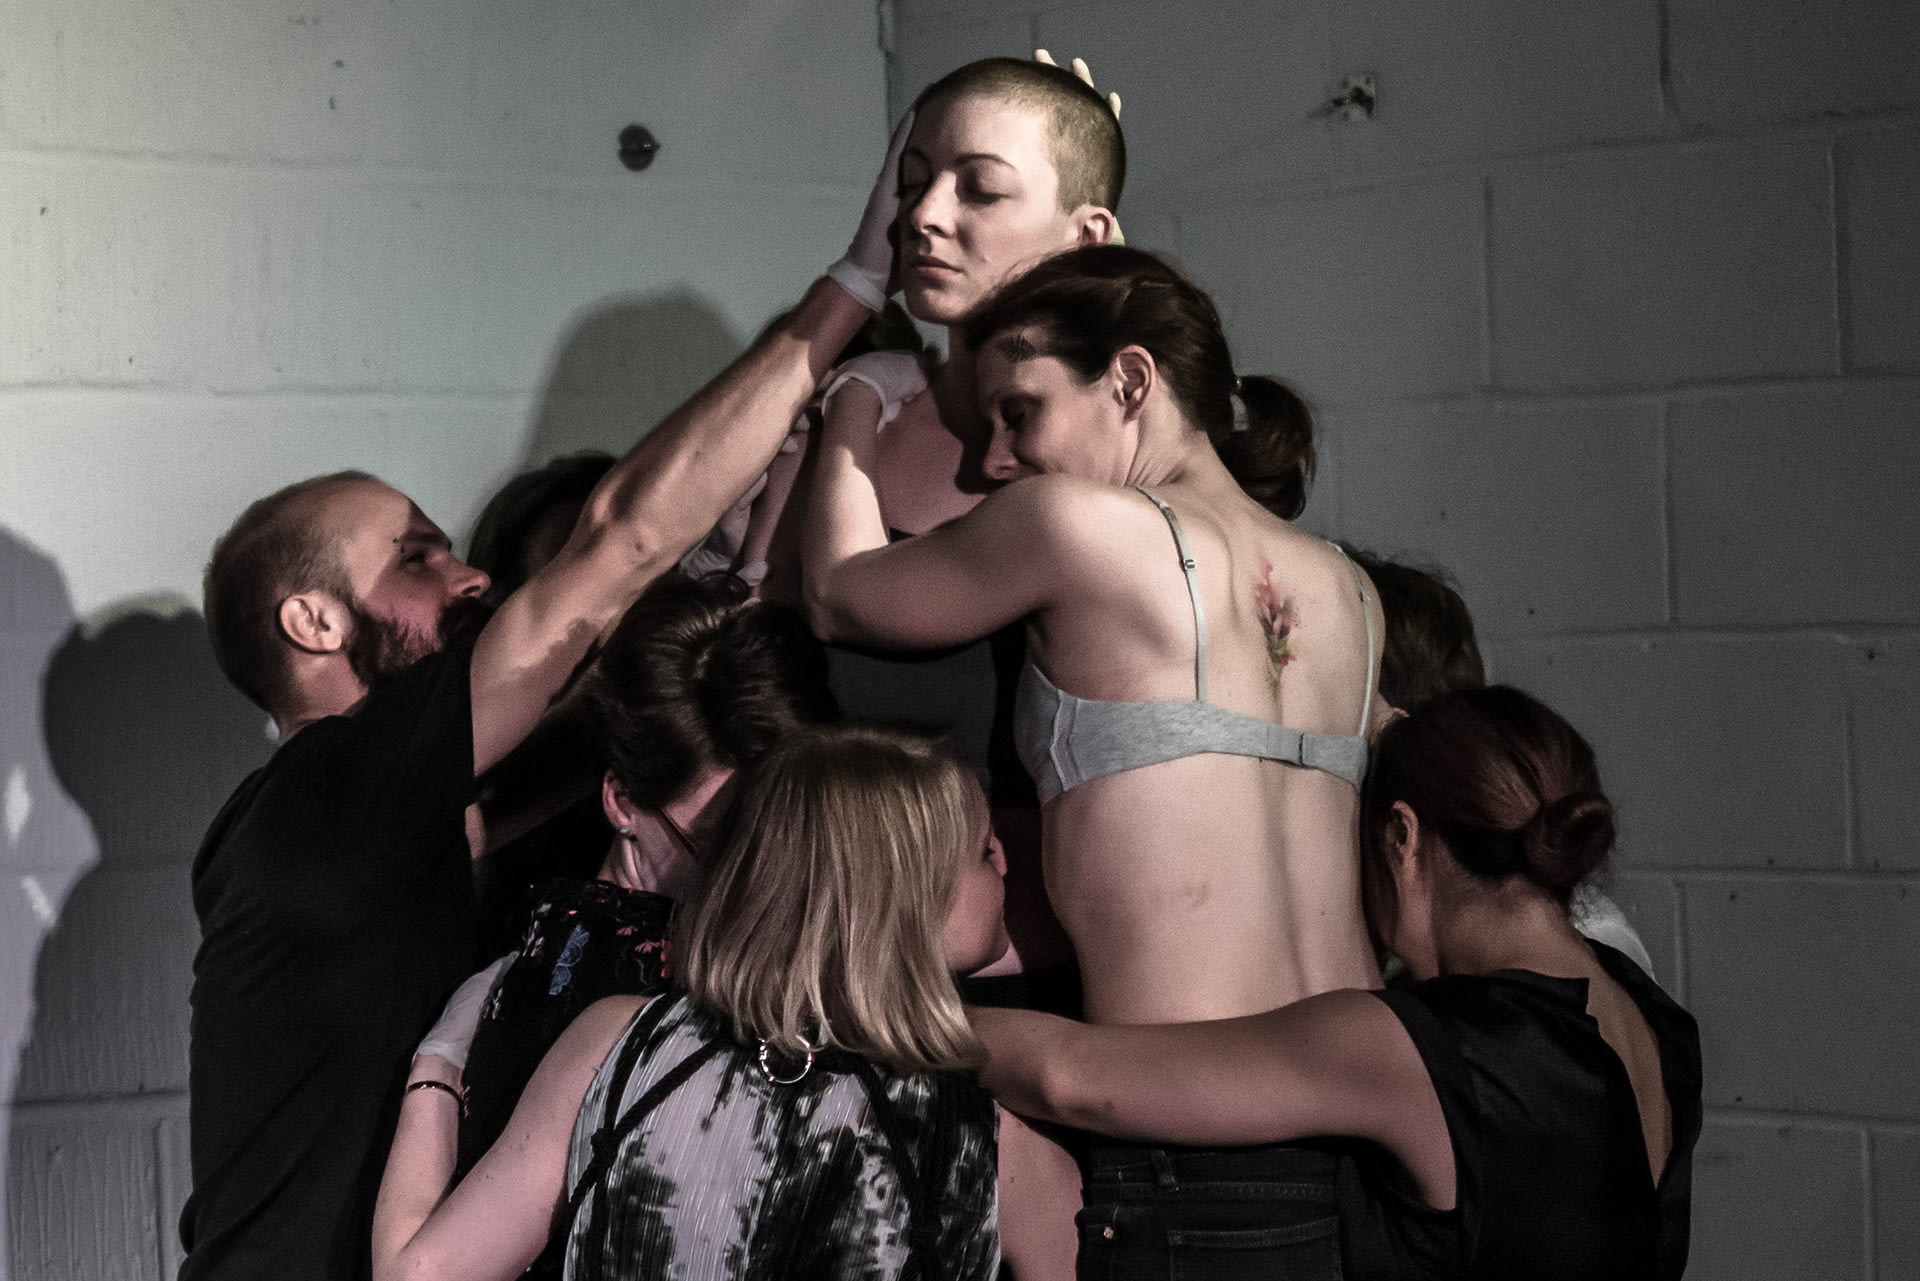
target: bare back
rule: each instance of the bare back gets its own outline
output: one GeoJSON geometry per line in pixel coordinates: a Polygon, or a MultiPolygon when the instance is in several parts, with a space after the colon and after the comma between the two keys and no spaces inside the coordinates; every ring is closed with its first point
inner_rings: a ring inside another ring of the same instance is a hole
{"type": "Polygon", "coordinates": [[[1660,1060],[1659,1043],[1645,1017],[1630,995],[1597,964],[1589,973],[1588,1013],[1596,1020],[1600,1034],[1621,1061],[1634,1092],[1652,1180],[1658,1184],[1668,1162],[1673,1142],[1672,1108],[1660,1060]]]}
{"type": "MultiPolygon", "coordinates": [[[[1256,757],[1210,752],[1089,779],[1049,801],[1045,814],[1045,865],[1050,898],[1074,942],[1085,980],[1088,1017],[1098,1022],[1167,1022],[1230,1017],[1262,1011],[1330,989],[1378,984],[1359,902],[1357,788],[1334,774],[1256,757]]],[[[1176,512],[1191,551],[1206,628],[1206,701],[1261,721],[1325,736],[1354,736],[1381,714],[1368,661],[1368,614],[1376,638],[1384,626],[1374,594],[1336,548],[1273,517],[1219,473],[1204,469],[1152,491],[1176,512]]],[[[1126,491],[1108,500],[1107,537],[1031,627],[1032,659],[1051,683],[1079,699],[1172,702],[1196,699],[1196,613],[1168,522],[1146,497],[1126,491]]]]}

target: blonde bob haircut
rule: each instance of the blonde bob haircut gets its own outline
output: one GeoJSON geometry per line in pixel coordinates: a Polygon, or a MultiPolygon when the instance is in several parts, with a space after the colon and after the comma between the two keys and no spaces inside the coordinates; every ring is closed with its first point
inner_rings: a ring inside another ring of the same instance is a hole
{"type": "Polygon", "coordinates": [[[972,773],[933,740],[879,728],[838,727],[804,731],[782,742],[737,778],[704,889],[674,929],[674,964],[692,999],[727,1020],[742,1043],[761,1041],[789,1056],[833,1046],[875,1060],[900,1073],[966,1068],[981,1061],[981,1047],[968,1026],[945,955],[944,930],[962,861],[978,854],[987,837],[986,799],[972,773]]]}

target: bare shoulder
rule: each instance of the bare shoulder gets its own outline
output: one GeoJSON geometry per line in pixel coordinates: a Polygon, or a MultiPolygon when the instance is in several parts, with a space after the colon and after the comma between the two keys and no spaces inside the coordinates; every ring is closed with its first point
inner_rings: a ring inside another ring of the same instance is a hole
{"type": "Polygon", "coordinates": [[[1046,474],[1019,479],[992,494],[984,504],[997,503],[1004,511],[1061,543],[1064,550],[1098,551],[1146,534],[1164,538],[1165,523],[1154,507],[1133,490],[1070,475],[1046,474]]]}
{"type": "Polygon", "coordinates": [[[600,1065],[633,1018],[648,1002],[648,997],[621,995],[603,998],[588,1007],[568,1026],[549,1053],[549,1058],[571,1066],[600,1065]]]}

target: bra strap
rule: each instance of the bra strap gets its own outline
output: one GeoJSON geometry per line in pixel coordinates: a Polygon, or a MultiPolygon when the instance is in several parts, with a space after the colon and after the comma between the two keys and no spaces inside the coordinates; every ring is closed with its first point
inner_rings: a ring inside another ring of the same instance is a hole
{"type": "Polygon", "coordinates": [[[1196,701],[1207,702],[1207,644],[1204,611],[1197,581],[1196,562],[1192,556],[1177,514],[1166,502],[1144,487],[1134,486],[1136,490],[1151,501],[1159,510],[1169,525],[1185,576],[1194,617],[1196,644],[1195,677],[1196,701]]]}
{"type": "Polygon", "coordinates": [[[1356,736],[1365,737],[1374,689],[1374,671],[1377,643],[1369,605],[1370,599],[1366,581],[1359,567],[1337,543],[1333,543],[1334,549],[1340,553],[1353,578],[1362,608],[1367,644],[1367,652],[1361,711],[1356,736]]]}

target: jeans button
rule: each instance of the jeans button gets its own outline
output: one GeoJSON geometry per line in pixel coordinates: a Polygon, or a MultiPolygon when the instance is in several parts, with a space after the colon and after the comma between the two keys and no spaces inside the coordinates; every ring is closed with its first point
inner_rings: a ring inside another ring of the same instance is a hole
{"type": "Polygon", "coordinates": [[[1114,1230],[1112,1226],[1104,1226],[1102,1229],[1102,1237],[1109,1240],[1113,1239],[1115,1234],[1114,1230]]]}

